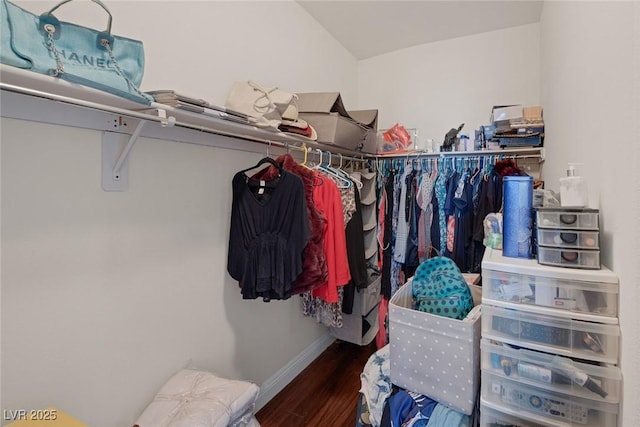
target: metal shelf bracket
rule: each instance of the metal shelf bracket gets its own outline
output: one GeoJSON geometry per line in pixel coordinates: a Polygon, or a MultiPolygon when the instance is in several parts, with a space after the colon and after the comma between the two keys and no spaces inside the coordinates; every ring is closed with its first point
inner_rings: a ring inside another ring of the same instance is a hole
{"type": "MultiPolygon", "coordinates": [[[[147,121],[143,119],[138,121],[135,129],[126,142],[125,141],[127,134],[123,134],[105,131],[102,140],[102,186],[104,191],[126,191],[128,188],[128,157],[130,152],[140,135],[147,121]]],[[[158,109],[155,111],[162,127],[173,127],[176,119],[172,116],[167,117],[166,110],[158,109]]]]}
{"type": "Polygon", "coordinates": [[[140,120],[137,125],[134,131],[131,135],[117,133],[105,131],[102,138],[102,186],[104,191],[126,191],[128,188],[128,156],[146,123],[148,123],[144,120],[140,120]]]}

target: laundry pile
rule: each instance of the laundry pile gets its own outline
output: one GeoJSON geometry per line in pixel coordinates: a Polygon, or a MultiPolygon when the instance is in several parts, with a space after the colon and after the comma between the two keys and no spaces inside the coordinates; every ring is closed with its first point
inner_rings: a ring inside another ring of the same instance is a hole
{"type": "Polygon", "coordinates": [[[356,427],[381,427],[404,426],[443,427],[457,426],[468,427],[475,425],[473,421],[478,414],[467,415],[461,412],[456,411],[424,395],[403,389],[392,384],[390,377],[390,353],[388,345],[375,352],[368,360],[361,375],[361,385],[356,423],[356,427]]]}

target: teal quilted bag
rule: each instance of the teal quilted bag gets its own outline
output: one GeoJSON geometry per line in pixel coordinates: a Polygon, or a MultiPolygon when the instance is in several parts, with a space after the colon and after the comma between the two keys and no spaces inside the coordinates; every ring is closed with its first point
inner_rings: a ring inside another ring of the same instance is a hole
{"type": "Polygon", "coordinates": [[[461,320],[465,318],[474,306],[471,292],[461,272],[453,260],[439,256],[427,260],[418,266],[412,281],[412,292],[417,310],[428,313],[461,320]]]}

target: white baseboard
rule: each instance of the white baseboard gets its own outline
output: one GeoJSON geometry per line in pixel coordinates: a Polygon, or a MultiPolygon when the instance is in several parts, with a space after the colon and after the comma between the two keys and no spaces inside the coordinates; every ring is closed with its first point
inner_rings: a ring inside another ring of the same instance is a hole
{"type": "Polygon", "coordinates": [[[258,398],[256,401],[254,413],[261,409],[265,405],[292,381],[308,366],[327,348],[335,341],[335,338],[328,332],[316,340],[271,377],[262,384],[258,398]]]}

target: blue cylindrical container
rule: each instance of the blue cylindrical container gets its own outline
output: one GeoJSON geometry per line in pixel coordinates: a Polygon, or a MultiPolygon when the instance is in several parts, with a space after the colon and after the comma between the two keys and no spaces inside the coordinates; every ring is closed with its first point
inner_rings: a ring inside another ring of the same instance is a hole
{"type": "Polygon", "coordinates": [[[531,258],[532,218],[533,178],[530,176],[505,176],[503,180],[503,255],[508,257],[531,258]]]}

